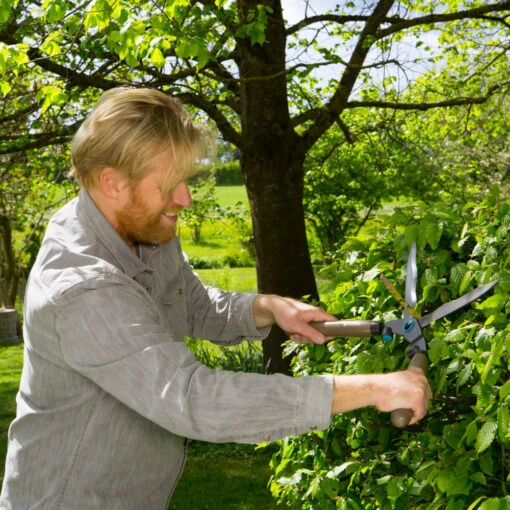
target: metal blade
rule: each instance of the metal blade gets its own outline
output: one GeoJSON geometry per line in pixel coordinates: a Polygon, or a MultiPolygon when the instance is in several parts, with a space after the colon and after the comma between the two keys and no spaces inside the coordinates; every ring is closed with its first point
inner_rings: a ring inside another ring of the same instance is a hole
{"type": "Polygon", "coordinates": [[[432,322],[438,320],[448,315],[474,301],[488,292],[499,282],[497,280],[483,286],[479,287],[460,297],[439,307],[433,312],[424,316],[418,320],[423,328],[427,326],[432,322]]]}
{"type": "MultiPolygon", "coordinates": [[[[405,301],[409,307],[414,308],[417,302],[417,297],[416,290],[418,274],[417,268],[416,257],[416,244],[417,243],[413,242],[410,248],[407,264],[406,286],[405,291],[405,301]]],[[[405,309],[404,317],[408,318],[409,312],[405,309]]]]}

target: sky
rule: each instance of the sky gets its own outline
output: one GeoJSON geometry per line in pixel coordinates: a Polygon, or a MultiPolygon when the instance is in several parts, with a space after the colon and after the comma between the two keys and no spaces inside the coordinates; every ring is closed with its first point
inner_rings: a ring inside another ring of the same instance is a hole
{"type": "MultiPolygon", "coordinates": [[[[304,17],[305,13],[309,16],[325,13],[329,11],[333,11],[336,5],[344,3],[347,0],[282,0],[282,4],[284,12],[284,16],[290,26],[304,17]]],[[[398,55],[394,52],[390,56],[401,61],[408,61],[419,57],[423,59],[430,55],[423,49],[428,45],[433,48],[437,46],[437,33],[432,33],[422,40],[426,43],[420,48],[416,49],[416,40],[410,38],[406,41],[402,41],[398,46],[398,55]]],[[[394,75],[396,80],[395,85],[399,88],[405,87],[410,79],[413,79],[422,74],[431,67],[430,64],[414,64],[407,68],[405,73],[393,66],[393,70],[387,66],[385,70],[373,71],[374,78],[378,79],[382,79],[389,74],[394,75]]],[[[337,76],[342,70],[342,68],[322,68],[318,71],[318,75],[323,79],[337,76]]],[[[331,43],[325,34],[322,39],[323,44],[331,43]]],[[[350,54],[347,47],[345,54],[340,56],[348,58],[350,54]]],[[[288,57],[292,59],[293,55],[288,51],[288,57]]],[[[310,54],[308,58],[314,58],[310,54]]],[[[358,2],[361,0],[354,0],[358,2]]]]}

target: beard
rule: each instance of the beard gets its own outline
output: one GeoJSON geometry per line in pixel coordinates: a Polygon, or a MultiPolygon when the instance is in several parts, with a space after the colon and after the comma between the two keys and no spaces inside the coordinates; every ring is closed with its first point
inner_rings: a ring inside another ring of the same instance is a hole
{"type": "Polygon", "coordinates": [[[136,193],[133,189],[129,202],[123,210],[118,213],[117,220],[117,230],[120,236],[131,246],[135,243],[148,244],[164,244],[176,237],[176,218],[171,220],[164,215],[164,210],[157,211],[151,210],[136,193]]]}

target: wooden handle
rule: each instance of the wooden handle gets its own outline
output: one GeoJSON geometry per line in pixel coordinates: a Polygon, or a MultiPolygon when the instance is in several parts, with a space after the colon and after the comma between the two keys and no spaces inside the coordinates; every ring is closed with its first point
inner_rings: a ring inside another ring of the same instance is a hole
{"type": "MultiPolygon", "coordinates": [[[[392,422],[395,427],[400,428],[406,427],[409,423],[412,417],[412,410],[408,409],[397,409],[391,412],[391,418],[392,422]]],[[[429,365],[429,361],[427,355],[424,353],[418,352],[411,360],[408,368],[418,368],[422,370],[425,375],[429,365]]]]}
{"type": "Polygon", "coordinates": [[[326,336],[337,337],[368,337],[381,334],[383,323],[365,320],[345,320],[341,321],[321,322],[313,322],[309,324],[326,336]]]}

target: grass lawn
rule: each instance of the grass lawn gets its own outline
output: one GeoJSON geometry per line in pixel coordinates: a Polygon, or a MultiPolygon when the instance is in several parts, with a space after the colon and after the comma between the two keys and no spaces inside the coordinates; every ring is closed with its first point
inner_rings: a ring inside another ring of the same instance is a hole
{"type": "Polygon", "coordinates": [[[23,353],[23,347],[20,343],[19,345],[0,347],[0,479],[3,479],[5,465],[4,464],[7,446],[7,434],[8,428],[15,415],[15,398],[19,384],[21,372],[23,353]]]}
{"type": "Polygon", "coordinates": [[[256,292],[257,290],[256,272],[254,267],[248,267],[244,268],[231,268],[209,269],[203,269],[195,270],[204,284],[224,289],[230,289],[239,292],[256,292]]]}
{"type": "MultiPolygon", "coordinates": [[[[196,243],[192,241],[191,230],[184,222],[179,223],[179,235],[183,248],[187,255],[192,259],[199,259],[207,261],[222,261],[227,257],[238,258],[240,251],[244,249],[241,244],[241,237],[237,228],[230,219],[216,219],[214,220],[206,220],[202,226],[201,241],[196,243]]],[[[248,212],[249,208],[246,190],[244,186],[219,186],[215,188],[217,202],[223,208],[241,202],[248,212]]]]}
{"type": "Polygon", "coordinates": [[[240,202],[247,208],[249,208],[249,203],[246,188],[243,186],[216,186],[216,195],[219,205],[223,207],[235,204],[235,203],[240,202]]]}
{"type": "Polygon", "coordinates": [[[188,448],[188,458],[184,472],[173,496],[169,510],[233,509],[240,510],[267,510],[275,508],[276,504],[267,487],[270,474],[268,463],[271,455],[271,451],[257,450],[251,445],[238,445],[234,444],[218,445],[192,441],[188,448]]]}

